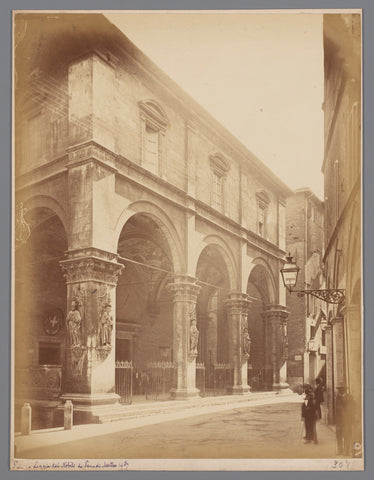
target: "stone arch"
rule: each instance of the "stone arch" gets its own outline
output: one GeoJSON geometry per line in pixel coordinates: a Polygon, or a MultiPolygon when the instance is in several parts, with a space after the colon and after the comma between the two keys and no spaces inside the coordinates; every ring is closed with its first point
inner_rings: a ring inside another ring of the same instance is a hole
{"type": "Polygon", "coordinates": [[[266,324],[266,311],[269,304],[275,304],[277,299],[276,290],[276,285],[271,268],[267,261],[260,257],[256,257],[252,262],[246,288],[246,292],[249,296],[251,303],[248,315],[248,330],[251,340],[251,353],[249,374],[249,382],[253,390],[261,390],[267,387],[272,382],[271,377],[271,370],[269,367],[269,354],[271,335],[266,324]]]}
{"type": "Polygon", "coordinates": [[[137,214],[143,214],[148,216],[159,227],[168,243],[170,250],[174,271],[176,273],[183,273],[185,269],[183,258],[183,249],[180,237],[174,225],[172,220],[163,210],[153,203],[146,201],[137,201],[130,204],[127,208],[122,211],[115,224],[114,233],[114,250],[117,251],[118,242],[123,228],[130,218],[137,214]]]}
{"type": "MultiPolygon", "coordinates": [[[[119,261],[124,263],[125,267],[118,281],[116,289],[116,360],[125,361],[132,361],[138,373],[147,371],[151,362],[171,361],[173,354],[173,308],[172,293],[168,286],[175,272],[175,262],[179,270],[181,263],[178,249],[175,244],[179,242],[167,216],[155,206],[147,202],[140,201],[130,205],[121,215],[117,223],[116,230],[120,231],[117,242],[117,251],[119,255],[119,261]]],[[[141,394],[136,383],[134,393],[141,394]]]]}
{"type": "Polygon", "coordinates": [[[200,257],[205,248],[209,246],[216,247],[225,262],[226,269],[227,269],[229,284],[229,289],[233,290],[237,289],[238,269],[232,249],[226,241],[217,235],[212,234],[205,237],[203,241],[200,243],[196,250],[194,261],[193,263],[195,273],[197,268],[200,257]]]}
{"type": "Polygon", "coordinates": [[[233,261],[230,257],[230,249],[224,241],[215,235],[209,235],[199,246],[195,274],[201,287],[197,300],[196,308],[197,316],[197,326],[200,332],[197,361],[205,364],[210,378],[206,378],[206,388],[213,388],[211,383],[215,363],[226,364],[230,363],[229,350],[229,342],[230,330],[225,303],[229,294],[235,287],[235,278],[233,261]]]}
{"type": "Polygon", "coordinates": [[[253,278],[253,273],[257,274],[259,271],[265,282],[266,289],[263,291],[266,297],[266,301],[268,304],[272,304],[276,303],[277,299],[276,288],[276,284],[272,270],[270,266],[267,261],[260,257],[258,257],[253,260],[251,269],[248,277],[247,286],[251,278],[251,274],[253,278]]]}
{"type": "Polygon", "coordinates": [[[66,211],[58,201],[51,197],[46,195],[35,195],[23,200],[24,206],[26,208],[30,211],[30,210],[38,208],[45,208],[50,210],[58,217],[62,224],[66,234],[69,238],[69,227],[68,216],[66,211]]]}
{"type": "Polygon", "coordinates": [[[15,361],[18,368],[27,368],[41,364],[60,365],[63,361],[65,349],[65,322],[67,290],[66,283],[59,262],[65,258],[65,253],[68,248],[68,239],[64,223],[60,216],[62,211],[54,200],[47,197],[40,196],[32,198],[24,203],[28,210],[25,217],[30,227],[30,235],[24,243],[18,247],[15,253],[14,279],[16,287],[15,291],[14,312],[17,348],[15,361]],[[39,343],[38,338],[44,341],[39,343]]]}

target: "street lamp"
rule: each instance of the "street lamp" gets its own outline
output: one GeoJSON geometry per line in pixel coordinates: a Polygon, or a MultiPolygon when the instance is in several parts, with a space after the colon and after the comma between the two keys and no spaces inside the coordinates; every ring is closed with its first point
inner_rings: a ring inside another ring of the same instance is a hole
{"type": "Polygon", "coordinates": [[[335,304],[342,302],[345,298],[345,291],[342,289],[329,289],[307,290],[293,290],[296,285],[298,274],[300,269],[293,260],[292,255],[291,257],[290,252],[286,258],[286,262],[281,270],[280,270],[282,277],[284,285],[291,295],[291,293],[296,293],[300,296],[308,295],[308,294],[316,297],[328,303],[335,304]]]}

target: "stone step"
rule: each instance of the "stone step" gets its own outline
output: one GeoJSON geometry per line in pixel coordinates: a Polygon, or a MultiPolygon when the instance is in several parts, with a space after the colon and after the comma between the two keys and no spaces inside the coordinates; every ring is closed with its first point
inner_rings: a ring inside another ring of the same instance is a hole
{"type": "MultiPolygon", "coordinates": [[[[240,395],[230,395],[218,397],[201,397],[183,401],[178,400],[154,402],[147,404],[141,404],[123,405],[119,404],[113,405],[85,407],[76,407],[74,411],[76,414],[85,412],[91,416],[91,422],[98,423],[103,423],[127,419],[156,415],[173,413],[184,410],[189,410],[194,408],[209,407],[223,405],[228,405],[249,402],[256,400],[274,398],[280,397],[278,392],[257,392],[240,395]]],[[[290,396],[299,395],[291,393],[290,396]]]]}

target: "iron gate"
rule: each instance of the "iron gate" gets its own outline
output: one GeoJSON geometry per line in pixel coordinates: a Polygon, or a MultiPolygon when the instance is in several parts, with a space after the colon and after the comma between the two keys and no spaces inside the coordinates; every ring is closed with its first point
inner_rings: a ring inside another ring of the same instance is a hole
{"type": "Polygon", "coordinates": [[[227,387],[232,386],[233,384],[233,369],[231,364],[218,363],[209,365],[206,374],[206,390],[215,396],[219,395],[223,395],[227,394],[227,387]]]}
{"type": "Polygon", "coordinates": [[[133,367],[132,362],[122,361],[116,361],[115,366],[115,393],[120,396],[120,403],[132,404],[133,386],[133,367]]]}
{"type": "Polygon", "coordinates": [[[150,362],[147,366],[147,371],[145,388],[146,398],[148,400],[165,400],[169,398],[171,389],[176,386],[176,382],[177,368],[175,363],[171,362],[150,362]]]}
{"type": "Polygon", "coordinates": [[[261,391],[265,389],[265,370],[263,369],[257,369],[249,368],[248,371],[248,385],[250,385],[252,391],[261,391]]]}
{"type": "Polygon", "coordinates": [[[196,389],[197,387],[200,391],[200,395],[205,397],[205,380],[206,382],[205,375],[205,368],[204,363],[196,363],[196,389]]]}

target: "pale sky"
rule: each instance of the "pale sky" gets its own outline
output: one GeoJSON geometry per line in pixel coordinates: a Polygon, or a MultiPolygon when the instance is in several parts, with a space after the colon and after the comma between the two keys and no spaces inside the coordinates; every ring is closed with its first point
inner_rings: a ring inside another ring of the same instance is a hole
{"type": "Polygon", "coordinates": [[[323,178],[321,171],[323,157],[323,66],[322,15],[318,13],[299,14],[295,13],[257,13],[244,11],[231,13],[203,12],[123,13],[107,14],[108,19],[124,32],[126,36],[262,161],[291,188],[309,187],[323,200],[323,178]]]}

